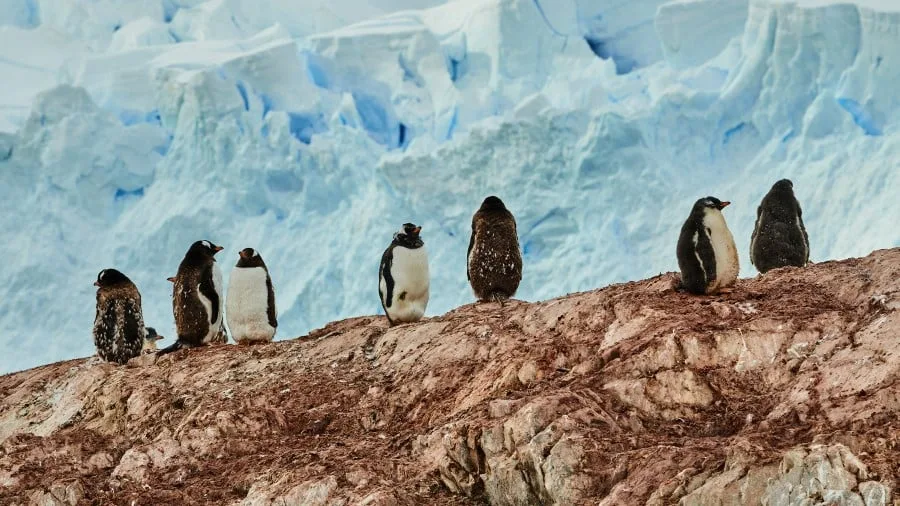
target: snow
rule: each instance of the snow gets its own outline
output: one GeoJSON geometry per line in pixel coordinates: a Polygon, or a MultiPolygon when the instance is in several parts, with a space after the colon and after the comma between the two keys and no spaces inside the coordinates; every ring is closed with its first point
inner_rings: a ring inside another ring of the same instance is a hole
{"type": "Polygon", "coordinates": [[[721,53],[733,38],[740,35],[746,24],[748,9],[748,0],[681,0],[665,3],[659,7],[654,18],[655,29],[667,62],[679,68],[684,68],[701,65],[721,53]]]}
{"type": "Polygon", "coordinates": [[[464,275],[471,216],[486,195],[498,194],[516,216],[525,267],[517,298],[539,300],[677,269],[674,251],[680,226],[697,197],[711,195],[734,202],[724,213],[740,251],[743,277],[756,275],[747,254],[757,204],[777,179],[790,177],[803,207],[814,261],[868,254],[873,249],[900,245],[899,211],[893,199],[900,189],[898,113],[900,10],[893,1],[600,0],[310,1],[266,0],[256,5],[230,0],[99,1],[0,0],[0,188],[1,242],[0,373],[93,353],[94,280],[98,271],[111,266],[124,271],[141,289],[145,321],[171,339],[174,332],[169,281],[189,244],[206,238],[227,248],[217,256],[226,274],[244,246],[257,248],[267,261],[279,301],[279,339],[295,337],[335,319],[382,312],[377,295],[377,262],[400,223],[419,223],[431,257],[430,317],[474,300],[464,275]]]}

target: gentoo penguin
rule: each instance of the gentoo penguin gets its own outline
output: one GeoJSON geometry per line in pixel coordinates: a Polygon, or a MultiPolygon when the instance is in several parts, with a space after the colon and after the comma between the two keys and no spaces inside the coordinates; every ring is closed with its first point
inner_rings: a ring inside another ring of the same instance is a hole
{"type": "Polygon", "coordinates": [[[467,276],[475,295],[479,301],[502,301],[514,296],[522,277],[522,260],[519,248],[515,218],[498,197],[490,196],[485,199],[472,219],[472,231],[467,256],[467,276]]]}
{"type": "Polygon", "coordinates": [[[429,299],[429,271],[427,251],[420,236],[421,228],[411,223],[405,223],[398,232],[394,234],[392,242],[383,253],[379,270],[379,293],[382,306],[391,326],[400,323],[418,321],[424,315],[429,299]]]}
{"type": "Polygon", "coordinates": [[[166,354],[182,348],[199,346],[212,342],[221,330],[223,308],[221,303],[222,287],[222,275],[213,255],[224,248],[204,239],[192,244],[179,266],[174,282],[173,293],[173,311],[176,325],[177,337],[175,343],[159,351],[158,354],[166,354]]]}
{"type": "Polygon", "coordinates": [[[152,353],[157,351],[156,342],[165,338],[163,336],[158,335],[156,330],[152,327],[146,327],[143,340],[142,353],[152,353]]]}
{"type": "Polygon", "coordinates": [[[250,344],[260,342],[268,342],[273,339],[277,326],[275,296],[273,287],[267,267],[259,253],[252,248],[244,248],[239,253],[239,258],[230,276],[226,300],[226,319],[233,339],[239,344],[250,344]]]}
{"type": "MultiPolygon", "coordinates": [[[[213,338],[208,342],[211,344],[226,344],[228,340],[228,335],[226,331],[224,320],[220,324],[219,330],[213,338]]],[[[176,277],[168,277],[167,280],[173,284],[173,297],[174,295],[174,285],[176,277]]]]}
{"type": "Polygon", "coordinates": [[[751,263],[762,273],[778,267],[791,266],[801,267],[807,264],[809,257],[809,239],[802,218],[802,211],[799,203],[794,194],[792,181],[783,179],[774,184],[757,209],[757,218],[751,239],[750,254],[751,263]]]}
{"type": "Polygon", "coordinates": [[[142,314],[141,297],[137,288],[129,278],[116,269],[105,269],[100,271],[94,284],[98,288],[96,298],[96,314],[93,329],[94,342],[99,356],[107,361],[123,364],[133,357],[140,355],[142,349],[145,330],[142,314]]]}
{"type": "Polygon", "coordinates": [[[739,270],[739,262],[736,247],[731,233],[728,228],[721,210],[731,203],[710,196],[696,201],[688,218],[682,227],[677,246],[677,257],[682,276],[682,287],[691,293],[700,294],[713,294],[735,283],[739,270]]]}

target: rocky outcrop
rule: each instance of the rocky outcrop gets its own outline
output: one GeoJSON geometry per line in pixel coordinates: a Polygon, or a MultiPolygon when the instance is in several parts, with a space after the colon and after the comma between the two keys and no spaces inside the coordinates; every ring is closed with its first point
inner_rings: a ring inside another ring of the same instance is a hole
{"type": "Polygon", "coordinates": [[[740,282],[731,293],[706,298],[675,292],[673,273],[535,304],[514,301],[463,306],[443,316],[389,329],[383,317],[364,317],[337,322],[298,339],[252,347],[222,346],[184,351],[158,359],[145,355],[122,367],[87,359],[64,362],[0,377],[0,504],[94,504],[373,505],[419,504],[782,505],[897,505],[900,459],[900,249],[877,251],[868,257],[779,270],[740,282]]]}

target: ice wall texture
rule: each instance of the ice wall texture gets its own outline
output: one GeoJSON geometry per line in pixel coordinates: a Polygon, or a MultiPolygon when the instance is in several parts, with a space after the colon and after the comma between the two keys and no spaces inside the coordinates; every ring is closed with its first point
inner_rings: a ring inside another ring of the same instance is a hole
{"type": "Polygon", "coordinates": [[[814,261],[866,254],[874,249],[899,245],[900,135],[897,130],[900,13],[891,0],[865,2],[700,0],[617,2],[602,0],[460,0],[449,2],[302,2],[267,0],[257,9],[233,0],[200,1],[105,1],[3,0],[0,18],[0,174],[2,178],[0,267],[0,372],[93,353],[94,279],[100,268],[117,267],[128,274],[142,291],[146,323],[172,337],[171,277],[190,242],[205,237],[227,248],[219,256],[226,279],[241,247],[257,247],[267,260],[279,298],[279,338],[294,337],[336,318],[381,312],[377,296],[377,263],[393,232],[405,221],[419,223],[431,255],[432,293],[428,314],[439,314],[472,300],[464,272],[471,215],[487,194],[501,195],[517,218],[525,266],[519,298],[538,300],[676,269],[674,247],[680,225],[695,199],[711,194],[735,203],[725,212],[741,253],[743,277],[755,275],[747,254],[757,204],[775,180],[789,176],[804,207],[814,261]]]}

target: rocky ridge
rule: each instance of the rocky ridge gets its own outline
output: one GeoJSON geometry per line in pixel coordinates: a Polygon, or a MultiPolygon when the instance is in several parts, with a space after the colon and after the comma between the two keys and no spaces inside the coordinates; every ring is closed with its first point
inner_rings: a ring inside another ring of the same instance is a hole
{"type": "Polygon", "coordinates": [[[397,504],[596,505],[648,504],[897,505],[900,463],[900,249],[876,251],[868,257],[779,270],[740,282],[731,293],[706,298],[674,291],[674,273],[537,303],[473,304],[415,324],[388,328],[384,317],[361,317],[333,323],[302,338],[255,347],[219,346],[181,352],[161,358],[143,356],[122,367],[89,358],[58,363],[0,377],[0,504],[72,504],[393,505],[397,504]]]}

